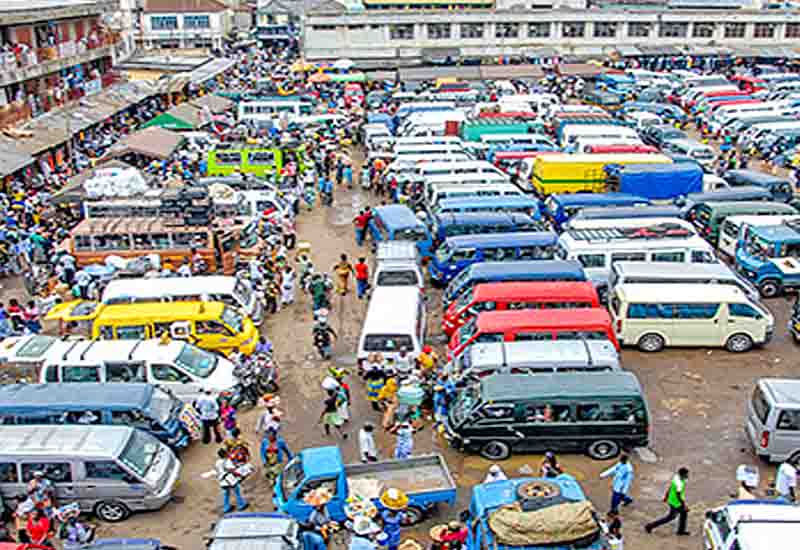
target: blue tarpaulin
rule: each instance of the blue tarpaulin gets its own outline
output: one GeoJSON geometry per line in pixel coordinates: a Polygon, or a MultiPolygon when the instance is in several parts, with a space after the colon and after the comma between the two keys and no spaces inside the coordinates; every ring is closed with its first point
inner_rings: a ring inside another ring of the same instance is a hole
{"type": "Polygon", "coordinates": [[[690,193],[701,192],[703,188],[703,171],[697,164],[685,162],[670,164],[631,164],[623,166],[617,165],[609,165],[605,168],[611,184],[617,183],[619,192],[633,194],[650,199],[671,199],[690,193]]]}

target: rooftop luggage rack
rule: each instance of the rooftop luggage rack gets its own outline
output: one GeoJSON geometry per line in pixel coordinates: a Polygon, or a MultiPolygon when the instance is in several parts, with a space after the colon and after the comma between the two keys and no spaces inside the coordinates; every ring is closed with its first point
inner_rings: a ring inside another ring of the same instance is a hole
{"type": "Polygon", "coordinates": [[[601,241],[647,239],[686,238],[694,235],[691,231],[677,224],[671,223],[663,223],[645,227],[640,227],[624,228],[620,227],[600,228],[589,228],[573,229],[568,231],[569,235],[577,240],[586,241],[601,241]]]}

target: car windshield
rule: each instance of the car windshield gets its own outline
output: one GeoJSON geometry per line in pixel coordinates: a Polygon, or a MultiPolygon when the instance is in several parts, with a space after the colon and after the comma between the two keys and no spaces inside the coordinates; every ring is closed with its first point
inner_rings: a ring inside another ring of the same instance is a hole
{"type": "Polygon", "coordinates": [[[155,388],[152,397],[150,408],[153,416],[160,424],[164,425],[172,418],[173,412],[177,413],[176,408],[181,405],[180,401],[159,388],[155,388]]]}
{"type": "Polygon", "coordinates": [[[446,263],[450,257],[452,253],[452,249],[449,245],[445,243],[445,244],[439,247],[435,254],[437,262],[441,264],[446,263]]]}
{"type": "Polygon", "coordinates": [[[464,325],[458,330],[458,341],[459,345],[462,345],[469,341],[469,340],[475,333],[477,329],[477,316],[474,316],[464,325]]]}
{"type": "Polygon", "coordinates": [[[234,295],[239,303],[243,306],[248,306],[251,302],[253,298],[253,292],[252,287],[248,281],[242,279],[238,279],[235,284],[234,289],[234,295]]]}
{"type": "Polygon", "coordinates": [[[289,462],[283,472],[282,479],[282,488],[284,499],[288,500],[292,496],[295,491],[301,484],[304,478],[303,466],[300,457],[298,456],[289,462]]]}
{"type": "Polygon", "coordinates": [[[219,361],[218,356],[189,344],[184,344],[175,361],[177,365],[194,375],[200,378],[207,378],[215,369],[219,361]]]}
{"type": "Polygon", "coordinates": [[[379,272],[377,279],[377,286],[415,286],[418,284],[417,275],[414,270],[384,270],[379,272]]]}
{"type": "Polygon", "coordinates": [[[221,317],[223,323],[232,329],[237,333],[243,332],[244,317],[236,310],[229,306],[224,306],[221,317]]]}
{"type": "Polygon", "coordinates": [[[159,451],[161,445],[158,440],[151,435],[143,431],[137,430],[131,431],[131,437],[124,449],[119,458],[121,462],[142,478],[144,478],[152,465],[159,451]]]}
{"type": "Polygon", "coordinates": [[[474,287],[464,292],[460,296],[457,301],[457,309],[460,309],[468,305],[472,302],[473,298],[474,291],[474,287]]]}
{"type": "Polygon", "coordinates": [[[54,342],[58,340],[57,338],[49,336],[31,336],[18,350],[16,355],[21,358],[39,358],[51,347],[54,342]]]}
{"type": "Polygon", "coordinates": [[[386,334],[369,334],[364,337],[364,350],[368,352],[390,352],[397,351],[402,347],[409,349],[413,349],[414,347],[412,339],[410,335],[386,334]]]}
{"type": "Polygon", "coordinates": [[[402,229],[395,231],[395,240],[417,241],[421,241],[425,239],[425,231],[420,228],[408,228],[406,229],[402,229]]]}
{"type": "Polygon", "coordinates": [[[455,425],[463,423],[477,404],[479,400],[479,384],[473,384],[464,388],[457,396],[452,407],[451,417],[455,425]]]}

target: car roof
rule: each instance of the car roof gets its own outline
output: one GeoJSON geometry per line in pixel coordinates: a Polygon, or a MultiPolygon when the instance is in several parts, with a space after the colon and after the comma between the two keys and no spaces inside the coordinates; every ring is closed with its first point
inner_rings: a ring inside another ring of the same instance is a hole
{"type": "Polygon", "coordinates": [[[542,374],[534,375],[496,374],[481,381],[481,392],[485,401],[511,401],[526,400],[532,397],[561,396],[569,397],[592,396],[625,397],[642,393],[642,388],[636,376],[630,372],[611,371],[607,372],[542,374]]]}
{"type": "Polygon", "coordinates": [[[88,408],[96,407],[125,408],[133,407],[144,408],[149,404],[155,388],[151,384],[132,383],[82,383],[78,386],[70,383],[47,383],[45,384],[20,384],[0,385],[0,407],[7,407],[11,409],[34,408],[44,408],[57,405],[78,405],[88,408]]]}
{"type": "Polygon", "coordinates": [[[0,425],[0,441],[4,441],[0,451],[0,456],[10,454],[22,454],[30,456],[46,456],[55,455],[71,457],[91,457],[115,455],[120,452],[135,430],[128,426],[91,425],[92,426],[75,425],[29,426],[25,425],[11,426],[0,425]]]}

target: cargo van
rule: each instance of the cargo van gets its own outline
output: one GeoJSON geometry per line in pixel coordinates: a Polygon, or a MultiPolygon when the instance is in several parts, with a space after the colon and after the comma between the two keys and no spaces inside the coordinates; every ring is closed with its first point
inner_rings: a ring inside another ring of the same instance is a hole
{"type": "Polygon", "coordinates": [[[54,383],[50,384],[22,384],[0,385],[0,425],[126,425],[149,433],[175,450],[187,447],[192,439],[200,436],[201,422],[198,413],[190,406],[179,401],[176,397],[153,385],[136,383],[122,384],[85,383],[78,386],[71,384],[54,383]]]}
{"type": "Polygon", "coordinates": [[[36,471],[42,471],[53,484],[58,502],[77,502],[84,513],[92,513],[103,521],[118,522],[127,519],[134,512],[160,509],[172,499],[181,474],[181,463],[170,449],[150,434],[127,426],[64,425],[60,426],[0,426],[0,441],[4,442],[0,450],[0,495],[7,502],[26,494],[28,485],[36,471]]]}
{"type": "Polygon", "coordinates": [[[204,301],[221,302],[238,308],[244,312],[256,323],[260,323],[263,318],[263,304],[254,291],[250,281],[236,277],[220,276],[194,276],[186,278],[171,277],[152,279],[116,279],[109,282],[103,292],[101,303],[109,305],[149,302],[204,301]]]}
{"type": "Polygon", "coordinates": [[[28,381],[43,383],[74,382],[103,383],[149,383],[167,389],[185,402],[190,403],[207,389],[215,395],[225,392],[234,392],[237,382],[233,374],[234,364],[227,359],[179,340],[168,341],[155,339],[145,340],[66,340],[44,335],[32,335],[5,339],[0,344],[0,368],[22,372],[28,381]]]}
{"type": "Polygon", "coordinates": [[[477,379],[496,374],[537,374],[579,372],[596,372],[621,370],[619,355],[612,342],[599,340],[559,340],[554,342],[530,341],[474,344],[457,359],[447,364],[448,373],[457,380],[468,379],[477,379]]]}
{"type": "Polygon", "coordinates": [[[609,289],[624,284],[693,284],[728,285],[739,289],[753,300],[758,300],[760,295],[757,288],[743,277],[739,275],[723,263],[695,264],[688,270],[684,265],[673,263],[655,263],[628,261],[621,261],[613,264],[609,278],[609,289]]]}
{"type": "Polygon", "coordinates": [[[449,336],[473,317],[484,311],[499,311],[529,309],[559,309],[600,307],[597,291],[591,282],[561,282],[513,282],[485,283],[474,286],[470,291],[462,293],[458,300],[451,302],[443,316],[442,329],[449,336]]]}
{"type": "Polygon", "coordinates": [[[775,225],[779,225],[785,221],[800,221],[800,215],[739,215],[735,216],[729,216],[724,219],[720,228],[717,249],[721,254],[731,260],[735,260],[737,245],[744,237],[744,232],[747,227],[753,227],[775,225]]]}
{"type": "Polygon", "coordinates": [[[762,378],[757,380],[747,407],[746,431],[749,441],[757,456],[770,462],[780,462],[789,461],[796,467],[800,467],[800,379],[762,378]]]}
{"type": "Polygon", "coordinates": [[[753,215],[763,215],[768,216],[797,214],[797,210],[791,206],[782,202],[748,201],[737,201],[733,202],[711,202],[695,204],[686,214],[686,219],[693,223],[699,234],[716,246],[718,242],[720,227],[724,220],[730,216],[753,215]]]}
{"type": "Polygon", "coordinates": [[[525,341],[535,340],[542,341],[567,340],[609,340],[619,349],[610,318],[605,309],[599,308],[575,308],[571,309],[529,309],[514,311],[486,311],[474,316],[452,335],[448,344],[448,359],[457,358],[473,343],[525,341]]]}
{"type": "Polygon", "coordinates": [[[61,304],[53,308],[46,316],[46,320],[57,320],[63,323],[91,321],[91,338],[97,340],[139,340],[167,336],[174,339],[189,341],[204,349],[225,354],[235,351],[248,355],[254,352],[259,336],[254,323],[237,309],[220,302],[175,302],[166,307],[160,303],[141,303],[109,305],[78,301],[61,304]]]}
{"type": "Polygon", "coordinates": [[[542,374],[538,376],[502,374],[486,377],[464,388],[459,392],[450,408],[444,428],[444,436],[452,446],[460,450],[477,452],[490,461],[504,460],[514,452],[526,453],[548,451],[585,453],[595,460],[607,460],[616,456],[624,448],[648,446],[649,412],[641,384],[632,372],[613,372],[542,374]]]}
{"type": "Polygon", "coordinates": [[[416,357],[421,351],[425,340],[427,320],[424,297],[417,287],[409,286],[383,287],[375,288],[370,298],[366,317],[363,324],[357,350],[357,362],[361,367],[370,353],[379,352],[386,358],[397,358],[400,348],[405,348],[411,357],[416,357]]]}
{"type": "Polygon", "coordinates": [[[635,346],[646,352],[657,352],[668,346],[697,347],[724,347],[731,352],[744,352],[769,342],[774,332],[774,317],[764,306],[748,298],[744,292],[729,285],[710,285],[702,284],[624,284],[616,286],[611,293],[609,303],[616,333],[622,345],[635,346]]]}

